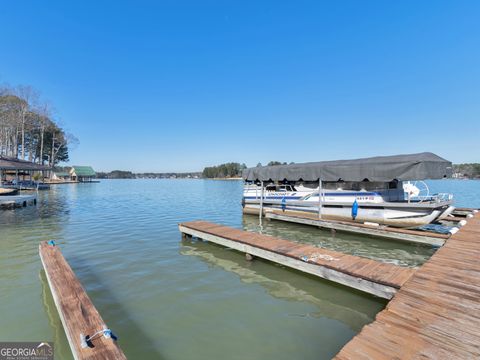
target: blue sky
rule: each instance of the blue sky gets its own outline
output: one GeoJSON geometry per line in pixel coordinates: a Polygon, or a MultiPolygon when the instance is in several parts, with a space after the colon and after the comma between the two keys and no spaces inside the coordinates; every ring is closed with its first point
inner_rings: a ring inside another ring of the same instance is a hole
{"type": "Polygon", "coordinates": [[[81,142],[71,153],[71,164],[90,164],[98,170],[129,169],[136,171],[192,171],[223,162],[236,161],[252,166],[274,160],[299,162],[430,151],[456,162],[480,162],[480,2],[476,1],[236,1],[4,1],[0,13],[0,83],[32,85],[56,107],[56,115],[81,142]]]}

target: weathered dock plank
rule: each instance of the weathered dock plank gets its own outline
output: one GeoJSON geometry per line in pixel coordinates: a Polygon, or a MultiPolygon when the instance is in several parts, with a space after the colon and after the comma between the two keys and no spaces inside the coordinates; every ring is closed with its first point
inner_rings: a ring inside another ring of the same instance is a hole
{"type": "Polygon", "coordinates": [[[368,325],[339,352],[336,359],[473,359],[480,359],[480,214],[476,213],[458,233],[452,236],[401,288],[383,311],[378,314],[374,322],[368,325]]]}
{"type": "Polygon", "coordinates": [[[332,220],[319,220],[318,215],[301,212],[289,211],[283,212],[279,210],[270,210],[265,213],[266,218],[276,220],[314,226],[329,229],[379,237],[388,239],[425,244],[436,246],[442,246],[451,234],[443,234],[431,232],[397,228],[385,226],[371,226],[366,224],[332,220]]]}
{"type": "Polygon", "coordinates": [[[105,323],[96,309],[58,247],[50,245],[43,241],[39,246],[39,252],[53,298],[59,314],[68,340],[75,359],[95,360],[116,359],[126,359],[126,357],[115,341],[111,338],[107,338],[102,335],[94,337],[88,344],[89,346],[85,348],[82,347],[81,335],[91,336],[107,327],[105,323]]]}
{"type": "Polygon", "coordinates": [[[209,241],[252,255],[339,283],[389,300],[393,295],[410,277],[414,273],[415,269],[397,266],[359,257],[328,250],[305,244],[300,244],[265,235],[240,230],[203,221],[194,221],[179,224],[179,230],[183,233],[209,241]]]}

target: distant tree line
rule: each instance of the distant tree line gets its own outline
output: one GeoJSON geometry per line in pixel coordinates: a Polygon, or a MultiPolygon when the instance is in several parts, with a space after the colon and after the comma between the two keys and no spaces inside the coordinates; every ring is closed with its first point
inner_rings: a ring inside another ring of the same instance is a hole
{"type": "Polygon", "coordinates": [[[480,163],[466,163],[462,164],[455,164],[453,165],[454,171],[454,173],[459,174],[464,177],[471,178],[480,178],[480,163]]]}
{"type": "Polygon", "coordinates": [[[242,175],[242,171],[248,167],[244,164],[237,163],[232,161],[231,163],[227,163],[216,166],[209,167],[205,167],[202,173],[204,178],[226,178],[239,177],[242,175]]]}
{"type": "Polygon", "coordinates": [[[5,86],[0,88],[0,156],[15,158],[41,164],[46,164],[53,166],[62,161],[68,161],[69,157],[68,152],[70,146],[75,144],[79,141],[72,135],[67,133],[54,118],[52,108],[48,102],[40,101],[38,93],[31,86],[19,86],[15,88],[5,86]]]}
{"type": "Polygon", "coordinates": [[[151,172],[147,173],[134,173],[130,171],[116,170],[109,172],[97,172],[97,178],[102,179],[134,179],[138,178],[145,179],[154,179],[177,178],[200,178],[202,174],[199,172],[177,173],[155,173],[151,172]]]}
{"type": "Polygon", "coordinates": [[[97,172],[97,178],[102,179],[132,179],[136,178],[134,173],[130,171],[114,170],[115,171],[107,172],[97,172]]]}
{"type": "MultiPolygon", "coordinates": [[[[205,167],[202,173],[204,178],[223,178],[242,177],[242,171],[248,167],[243,163],[242,164],[235,162],[230,162],[232,163],[227,163],[215,166],[209,167],[205,167]]],[[[274,161],[270,161],[266,166],[287,165],[287,162],[274,161]]],[[[257,167],[261,167],[263,165],[258,162],[257,167]]],[[[293,165],[293,162],[289,163],[293,165]]]]}
{"type": "Polygon", "coordinates": [[[202,173],[200,172],[187,172],[175,173],[171,172],[167,173],[156,173],[150,172],[148,173],[137,173],[135,174],[136,178],[160,179],[171,178],[198,178],[202,177],[202,173]]]}
{"type": "MultiPolygon", "coordinates": [[[[266,166],[272,166],[283,165],[287,165],[287,162],[273,161],[269,161],[271,162],[268,162],[266,166]]],[[[262,164],[260,163],[258,163],[257,166],[258,167],[262,166],[262,164]]],[[[290,162],[289,164],[294,164],[294,162],[290,162]]]]}

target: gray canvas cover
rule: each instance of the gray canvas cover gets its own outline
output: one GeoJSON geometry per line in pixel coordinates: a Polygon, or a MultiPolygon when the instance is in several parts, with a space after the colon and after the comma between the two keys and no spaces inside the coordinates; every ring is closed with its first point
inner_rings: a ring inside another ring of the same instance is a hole
{"type": "Polygon", "coordinates": [[[251,181],[267,181],[271,180],[276,181],[316,181],[320,180],[325,181],[362,181],[366,179],[370,181],[381,181],[386,182],[394,180],[411,180],[438,179],[452,176],[452,163],[430,152],[423,153],[388,156],[382,156],[350,160],[327,161],[285,165],[256,167],[250,168],[243,171],[243,179],[251,181]]]}

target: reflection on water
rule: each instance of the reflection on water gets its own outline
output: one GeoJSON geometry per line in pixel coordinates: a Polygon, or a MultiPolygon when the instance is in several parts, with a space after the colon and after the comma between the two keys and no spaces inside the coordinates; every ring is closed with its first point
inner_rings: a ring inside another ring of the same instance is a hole
{"type": "Polygon", "coordinates": [[[257,258],[253,261],[247,261],[242,254],[233,250],[224,248],[215,244],[190,238],[182,240],[182,247],[180,251],[181,255],[197,256],[209,264],[220,267],[225,270],[237,274],[243,283],[261,285],[271,295],[277,298],[290,301],[302,301],[314,304],[318,307],[317,311],[298,314],[290,314],[290,316],[309,316],[318,318],[324,317],[338,320],[347,325],[355,332],[359,331],[364,324],[373,321],[375,314],[387,303],[378,297],[374,300],[378,302],[375,307],[371,301],[365,301],[367,295],[351,291],[351,296],[345,297],[344,288],[331,282],[316,278],[257,258]]]}
{"type": "Polygon", "coordinates": [[[62,323],[58,313],[51,293],[49,287],[47,278],[44,270],[42,269],[39,274],[39,278],[42,286],[42,299],[45,312],[48,318],[49,324],[53,331],[54,351],[55,359],[73,359],[73,356],[69,347],[65,332],[64,332],[62,323]]]}
{"type": "MultiPolygon", "coordinates": [[[[38,242],[55,238],[69,263],[109,327],[119,335],[119,344],[130,359],[330,359],[365,324],[371,321],[384,302],[370,296],[308,276],[262,260],[247,262],[241,254],[211,244],[182,242],[177,226],[178,222],[201,219],[230,226],[258,231],[258,218],[241,216],[242,183],[233,181],[173,180],[125,180],[86,184],[59,185],[40,193],[38,206],[0,212],[0,311],[2,318],[0,333],[0,341],[55,341],[58,359],[69,359],[71,355],[41,269],[38,253],[38,242]]],[[[434,251],[430,248],[337,233],[335,236],[311,227],[264,220],[263,232],[283,238],[327,247],[332,249],[411,266],[419,265],[434,251]]]]}

